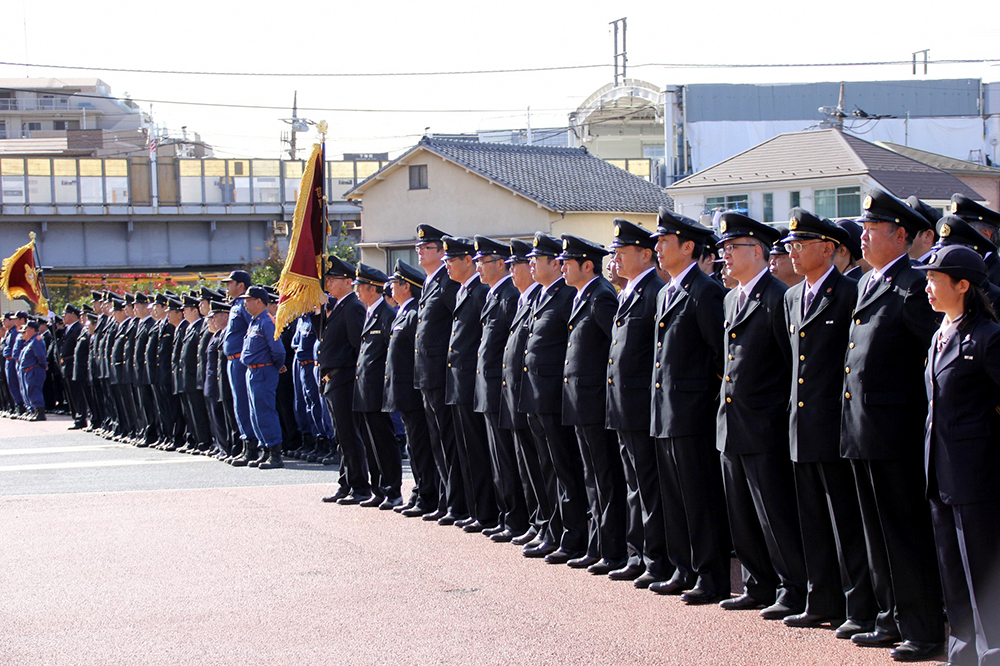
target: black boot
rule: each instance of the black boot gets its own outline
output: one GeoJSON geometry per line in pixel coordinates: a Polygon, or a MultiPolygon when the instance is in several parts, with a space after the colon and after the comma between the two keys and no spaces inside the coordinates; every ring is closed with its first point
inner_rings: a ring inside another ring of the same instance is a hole
{"type": "Polygon", "coordinates": [[[280,468],[284,467],[284,463],[282,459],[282,449],[281,444],[266,448],[267,458],[258,465],[259,469],[267,469],[280,468]]]}
{"type": "Polygon", "coordinates": [[[45,421],[46,419],[45,412],[43,408],[37,408],[32,411],[26,420],[33,421],[45,421]]]}
{"type": "Polygon", "coordinates": [[[264,445],[258,446],[258,454],[256,458],[248,462],[248,467],[257,467],[268,458],[268,447],[264,445]]]}
{"type": "Polygon", "coordinates": [[[248,440],[245,443],[243,452],[236,458],[231,463],[233,467],[241,467],[248,466],[249,463],[256,460],[258,455],[256,442],[248,440]]]}

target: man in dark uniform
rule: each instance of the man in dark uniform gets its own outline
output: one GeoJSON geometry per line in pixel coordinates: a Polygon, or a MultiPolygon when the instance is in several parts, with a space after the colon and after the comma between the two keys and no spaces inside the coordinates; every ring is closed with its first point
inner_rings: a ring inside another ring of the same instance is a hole
{"type": "Polygon", "coordinates": [[[361,503],[372,496],[367,457],[353,409],[355,373],[366,310],[352,290],[352,280],[356,274],[356,268],[333,255],[325,274],[325,291],[331,297],[320,315],[313,317],[314,330],[323,331],[317,357],[323,384],[324,398],[334,423],[341,452],[341,472],[338,491],[333,495],[324,497],[323,501],[348,505],[361,503]]]}
{"type": "Polygon", "coordinates": [[[843,231],[842,243],[838,246],[834,256],[834,264],[840,273],[856,281],[870,268],[862,257],[861,240],[862,229],[860,225],[852,219],[844,218],[835,223],[843,231]]]}
{"type": "Polygon", "coordinates": [[[421,391],[429,430],[432,451],[440,482],[437,510],[426,514],[422,518],[428,521],[435,520],[444,525],[449,525],[468,516],[462,483],[456,467],[452,476],[447,460],[454,459],[456,446],[452,416],[445,399],[446,358],[456,295],[460,286],[449,278],[444,265],[443,232],[429,225],[418,225],[416,250],[420,266],[427,274],[419,302],[415,340],[414,386],[421,391]]]}
{"type": "Polygon", "coordinates": [[[97,316],[92,313],[82,314],[81,323],[83,330],[77,338],[74,354],[73,374],[69,379],[80,386],[86,409],[84,413],[84,427],[86,427],[86,420],[88,416],[92,421],[95,417],[95,411],[89,407],[91,401],[97,399],[92,390],[90,360],[90,344],[93,333],[96,329],[97,316]]]}
{"type": "Polygon", "coordinates": [[[474,411],[474,403],[477,357],[483,327],[480,319],[489,288],[479,279],[472,257],[476,250],[473,241],[467,238],[446,236],[443,240],[446,266],[449,278],[460,285],[454,306],[446,366],[445,402],[451,409],[456,441],[455,458],[448,460],[451,475],[456,469],[461,475],[469,518],[455,523],[466,532],[478,532],[498,526],[499,514],[491,472],[491,461],[485,419],[474,411]]]}
{"type": "Polygon", "coordinates": [[[568,325],[576,290],[565,284],[557,256],[562,252],[562,242],[541,232],[535,232],[533,251],[529,254],[532,276],[542,287],[532,309],[522,365],[524,375],[517,408],[527,415],[529,426],[537,449],[543,476],[554,478],[546,486],[553,511],[550,521],[551,531],[556,541],[526,548],[523,552],[525,557],[545,557],[546,563],[563,564],[585,555],[587,546],[586,492],[584,486],[582,462],[573,430],[562,423],[562,390],[568,335],[568,325]]]}
{"type": "Polygon", "coordinates": [[[165,407],[162,403],[162,398],[157,387],[160,375],[159,362],[159,335],[165,320],[167,299],[164,294],[160,293],[150,298],[150,305],[151,321],[145,346],[145,353],[144,374],[141,380],[149,386],[149,396],[153,403],[151,428],[153,435],[150,444],[154,448],[163,444],[165,437],[163,430],[163,420],[165,407]]]}
{"type": "Polygon", "coordinates": [[[136,425],[134,407],[131,389],[130,374],[126,364],[126,351],[131,320],[126,309],[127,302],[123,299],[115,298],[112,304],[115,323],[113,338],[109,348],[110,356],[110,378],[113,383],[115,399],[119,414],[118,428],[115,434],[118,441],[131,442],[136,425]]]}
{"type": "MultiPolygon", "coordinates": [[[[955,193],[951,198],[950,214],[964,220],[995,245],[1000,244],[1000,214],[961,194],[955,193]]],[[[991,252],[985,258],[988,278],[993,284],[1000,285],[1000,259],[996,252],[991,252]]]]}
{"type": "Polygon", "coordinates": [[[565,364],[563,372],[562,419],[564,424],[573,428],[581,456],[586,496],[589,508],[587,549],[585,555],[567,563],[571,568],[586,568],[594,575],[605,575],[624,566],[626,554],[625,538],[626,496],[625,478],[616,436],[605,424],[608,383],[602,359],[606,357],[611,346],[612,324],[618,304],[615,288],[602,276],[602,263],[608,252],[602,245],[568,234],[562,234],[563,249],[558,258],[562,263],[562,272],[567,285],[576,291],[568,324],[569,330],[565,364]]]}
{"type": "Polygon", "coordinates": [[[846,355],[852,311],[857,300],[857,282],[841,275],[833,263],[851,237],[840,223],[835,225],[796,207],[789,236],[782,241],[789,245],[793,269],[805,279],[784,294],[785,322],[791,345],[792,369],[790,403],[790,450],[808,583],[805,612],[784,618],[785,625],[810,628],[828,622],[839,624],[834,635],[842,639],[873,630],[877,609],[868,564],[857,489],[850,463],[840,456],[840,400],[842,396],[843,375],[839,365],[832,362],[846,355]]]}
{"type": "Polygon", "coordinates": [[[404,425],[410,464],[415,483],[412,493],[406,504],[393,508],[409,518],[437,511],[439,482],[430,443],[430,438],[421,394],[414,386],[413,377],[414,355],[414,338],[417,320],[417,306],[426,274],[421,270],[397,259],[392,278],[393,296],[398,305],[391,327],[387,350],[382,410],[387,413],[398,412],[404,425]]]}
{"type": "MultiPolygon", "coordinates": [[[[199,308],[198,300],[192,296],[185,296],[183,313],[187,323],[181,343],[181,349],[178,358],[180,365],[178,369],[179,382],[178,386],[186,413],[188,435],[188,446],[180,448],[180,452],[191,453],[207,451],[209,447],[210,437],[207,411],[205,407],[203,392],[203,384],[199,383],[198,370],[202,328],[204,324],[199,308]]],[[[267,452],[262,450],[256,461],[258,465],[267,452]]]]}
{"type": "Polygon", "coordinates": [[[162,443],[159,448],[171,451],[183,445],[183,419],[179,395],[174,391],[173,353],[175,347],[179,347],[181,343],[176,329],[183,321],[183,303],[175,298],[167,298],[166,313],[160,327],[157,352],[158,382],[156,386],[160,409],[162,443]]]}
{"type": "Polygon", "coordinates": [[[614,223],[614,250],[618,274],[627,281],[618,298],[618,304],[611,331],[612,337],[607,370],[606,427],[616,432],[627,486],[627,518],[626,537],[628,562],[623,567],[608,574],[614,580],[633,580],[636,588],[644,589],[655,583],[666,581],[672,572],[664,539],[664,516],[653,440],[649,432],[650,412],[649,394],[653,365],[654,323],[657,295],[665,284],[656,271],[655,240],[647,230],[626,220],[616,219],[614,223]]]}
{"type": "Polygon", "coordinates": [[[146,294],[139,292],[134,295],[134,308],[136,321],[134,352],[133,358],[134,384],[137,407],[142,416],[142,426],[139,435],[139,446],[148,446],[156,441],[158,432],[156,406],[148,369],[150,335],[155,326],[156,322],[150,313],[150,299],[146,294]]]}
{"type": "Polygon", "coordinates": [[[70,304],[65,307],[63,318],[66,325],[61,342],[60,356],[63,375],[67,384],[69,397],[69,403],[74,421],[71,430],[81,429],[86,426],[88,411],[84,388],[86,383],[74,379],[75,372],[76,348],[79,337],[83,331],[83,325],[80,319],[81,311],[74,305],[70,304]]]}
{"type": "MultiPolygon", "coordinates": [[[[725,332],[726,352],[716,440],[721,457],[729,523],[735,552],[742,565],[744,588],[742,596],[720,602],[724,609],[739,609],[767,605],[760,613],[763,618],[775,620],[805,611],[807,578],[794,500],[794,484],[788,446],[788,412],[791,354],[784,316],[784,294],[788,287],[768,273],[768,257],[772,245],[780,239],[777,229],[730,210],[720,216],[720,251],[728,274],[739,283],[725,297],[725,332]]],[[[789,227],[793,229],[799,224],[794,216],[789,227]]]]}
{"type": "MultiPolygon", "coordinates": [[[[532,251],[532,244],[519,239],[511,239],[511,257],[505,261],[510,269],[512,283],[518,290],[520,294],[504,348],[501,365],[500,426],[511,431],[529,520],[529,527],[523,534],[513,537],[510,542],[523,547],[532,541],[553,543],[555,539],[548,528],[551,510],[545,489],[547,480],[543,477],[539,459],[529,427],[526,415],[517,410],[517,406],[523,377],[522,362],[532,307],[542,287],[531,277],[528,254],[532,251]]],[[[505,537],[498,534],[490,537],[502,541],[505,537]]]]}
{"type": "Polygon", "coordinates": [[[929,205],[915,196],[911,196],[905,201],[908,205],[925,218],[930,228],[922,230],[915,234],[913,241],[910,246],[908,252],[912,266],[925,265],[933,252],[933,248],[938,239],[936,225],[942,214],[940,210],[929,205]]]}
{"type": "Polygon", "coordinates": [[[369,468],[379,483],[373,485],[373,496],[360,504],[364,507],[377,507],[382,510],[389,510],[402,504],[401,491],[401,457],[390,415],[382,411],[388,342],[395,312],[382,295],[382,291],[389,279],[384,272],[359,262],[354,282],[354,290],[366,311],[357,361],[354,389],[353,408],[358,417],[361,432],[369,453],[369,468]]]}
{"type": "Polygon", "coordinates": [[[846,355],[840,454],[852,461],[861,504],[870,568],[879,610],[875,631],[856,634],[850,640],[862,646],[888,646],[903,640],[889,655],[901,661],[924,658],[938,652],[944,639],[940,589],[928,503],[923,494],[922,433],[927,406],[922,381],[927,349],[938,323],[924,293],[926,278],[910,266],[906,252],[912,235],[928,226],[926,219],[888,193],[874,188],[864,201],[863,253],[873,269],[862,278],[846,355]]]}
{"type": "Polygon", "coordinates": [[[481,281],[489,288],[480,315],[482,334],[477,356],[475,380],[474,411],[483,415],[487,428],[493,487],[500,512],[497,527],[484,530],[484,534],[496,542],[507,542],[528,530],[528,516],[512,433],[500,426],[501,382],[503,353],[517,308],[519,293],[511,280],[506,260],[511,256],[510,245],[478,234],[475,238],[476,253],[473,258],[481,281]]]}
{"type": "Polygon", "coordinates": [[[210,301],[210,316],[207,327],[211,332],[205,354],[204,369],[205,367],[203,394],[211,428],[212,440],[212,449],[210,454],[221,460],[231,454],[231,438],[226,422],[225,412],[221,397],[220,359],[222,340],[228,319],[229,306],[220,299],[210,301]]]}
{"type": "Polygon", "coordinates": [[[698,268],[697,260],[712,231],[661,206],[656,231],[658,264],[673,278],[659,293],[657,301],[652,397],[651,433],[656,439],[657,462],[665,520],[668,557],[676,569],[670,580],[650,585],[658,593],[675,594],[685,589],[680,598],[690,604],[714,603],[730,595],[730,546],[723,488],[715,442],[718,397],[724,357],[724,288],[698,268]]]}

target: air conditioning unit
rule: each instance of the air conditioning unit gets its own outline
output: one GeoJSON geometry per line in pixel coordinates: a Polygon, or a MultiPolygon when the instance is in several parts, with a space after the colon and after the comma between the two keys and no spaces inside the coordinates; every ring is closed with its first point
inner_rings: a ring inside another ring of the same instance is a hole
{"type": "Polygon", "coordinates": [[[276,220],[272,222],[273,235],[277,237],[279,236],[282,237],[288,236],[289,231],[287,222],[276,220]]]}

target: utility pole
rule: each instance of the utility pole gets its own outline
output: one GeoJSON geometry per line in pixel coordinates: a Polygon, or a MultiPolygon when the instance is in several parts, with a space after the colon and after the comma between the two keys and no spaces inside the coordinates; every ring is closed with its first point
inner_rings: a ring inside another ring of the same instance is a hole
{"type": "Polygon", "coordinates": [[[297,145],[296,136],[297,132],[303,132],[308,130],[309,120],[297,117],[297,91],[294,92],[293,102],[292,117],[281,120],[291,126],[289,133],[282,133],[282,143],[289,144],[288,154],[290,160],[297,160],[297,145]]]}
{"type": "Polygon", "coordinates": [[[913,75],[917,75],[918,55],[923,55],[923,74],[928,74],[928,63],[929,49],[925,49],[918,51],[912,53],[913,70],[912,71],[913,75]]]}
{"type": "Polygon", "coordinates": [[[527,143],[529,146],[533,145],[533,138],[532,133],[531,122],[530,105],[527,109],[527,143]]]}
{"type": "Polygon", "coordinates": [[[627,22],[627,18],[623,17],[610,23],[614,29],[614,84],[617,88],[620,79],[624,83],[626,77],[627,61],[627,48],[626,44],[627,22]],[[619,28],[621,32],[621,49],[619,52],[619,28]],[[621,64],[621,73],[619,77],[619,61],[621,64]]]}

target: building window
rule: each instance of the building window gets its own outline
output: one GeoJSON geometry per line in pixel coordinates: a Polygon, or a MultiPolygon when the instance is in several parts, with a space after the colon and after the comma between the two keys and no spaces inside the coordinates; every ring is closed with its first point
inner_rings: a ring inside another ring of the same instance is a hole
{"type": "Polygon", "coordinates": [[[23,124],[23,129],[29,131],[41,131],[41,122],[28,122],[23,124]]]}
{"type": "Polygon", "coordinates": [[[706,198],[705,209],[708,213],[719,209],[726,210],[732,210],[744,213],[748,213],[748,204],[749,196],[746,194],[740,194],[706,198]]]}
{"type": "Polygon", "coordinates": [[[861,214],[861,203],[860,186],[831,189],[814,190],[815,212],[818,216],[830,218],[856,217],[861,214]]]}
{"type": "Polygon", "coordinates": [[[774,197],[773,193],[763,193],[763,222],[774,222],[774,197]]]}
{"type": "Polygon", "coordinates": [[[428,189],[427,169],[427,165],[414,165],[409,167],[409,189],[413,190],[420,189],[428,189]]]}
{"type": "Polygon", "coordinates": [[[790,200],[790,209],[795,208],[800,206],[800,199],[801,199],[799,191],[791,191],[789,196],[790,200]]]}
{"type": "Polygon", "coordinates": [[[54,121],[53,126],[54,124],[54,130],[59,131],[63,131],[67,130],[67,121],[54,121]]]}

